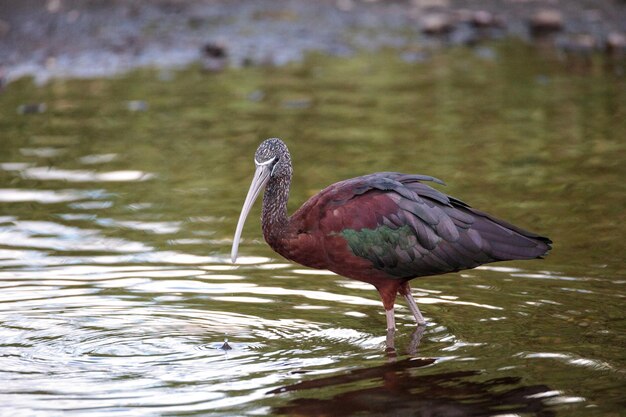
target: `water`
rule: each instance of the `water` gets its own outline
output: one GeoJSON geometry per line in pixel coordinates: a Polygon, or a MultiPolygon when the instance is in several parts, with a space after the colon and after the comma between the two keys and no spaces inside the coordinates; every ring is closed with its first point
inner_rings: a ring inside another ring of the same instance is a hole
{"type": "Polygon", "coordinates": [[[600,59],[572,67],[516,42],[488,46],[489,55],[462,48],[436,53],[417,63],[404,62],[401,54],[386,52],[341,59],[311,55],[304,63],[285,68],[251,68],[209,75],[192,68],[183,72],[143,71],[113,79],[58,81],[36,88],[26,79],[11,85],[0,98],[0,368],[0,415],[53,416],[69,409],[81,415],[377,415],[617,415],[624,410],[626,328],[624,254],[626,95],[623,78],[613,76],[600,59]],[[376,171],[392,170],[433,175],[448,182],[445,191],[498,216],[551,237],[556,246],[546,260],[493,264],[474,270],[413,281],[414,293],[429,324],[423,332],[416,332],[410,311],[399,301],[395,353],[386,349],[384,312],[374,288],[322,271],[310,270],[283,260],[263,243],[257,214],[246,223],[238,267],[229,263],[231,237],[253,170],[252,154],[261,140],[273,136],[283,137],[291,149],[295,170],[290,210],[333,181],[376,171]],[[16,114],[18,106],[30,103],[47,103],[44,113],[16,114]]]}

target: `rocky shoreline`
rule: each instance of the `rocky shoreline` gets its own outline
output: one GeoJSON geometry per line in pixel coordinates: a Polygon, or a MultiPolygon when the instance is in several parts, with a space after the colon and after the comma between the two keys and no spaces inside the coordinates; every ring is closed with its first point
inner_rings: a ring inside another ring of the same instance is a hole
{"type": "Polygon", "coordinates": [[[419,59],[420,51],[452,45],[474,45],[485,40],[513,37],[552,46],[557,50],[583,55],[601,52],[622,61],[626,53],[626,2],[619,0],[414,0],[397,1],[355,0],[212,0],[202,1],[158,0],[147,2],[135,0],[25,0],[0,4],[0,76],[4,84],[25,76],[33,77],[38,84],[53,78],[85,78],[108,76],[140,67],[182,67],[199,60],[205,69],[213,71],[249,65],[281,65],[302,59],[306,52],[315,51],[338,56],[346,56],[360,50],[374,50],[384,47],[398,48],[409,59],[419,59]]]}

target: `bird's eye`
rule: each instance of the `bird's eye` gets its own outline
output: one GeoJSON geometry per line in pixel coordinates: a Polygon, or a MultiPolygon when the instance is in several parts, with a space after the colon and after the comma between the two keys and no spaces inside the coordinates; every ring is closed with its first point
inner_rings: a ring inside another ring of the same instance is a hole
{"type": "Polygon", "coordinates": [[[275,157],[273,163],[272,161],[272,165],[271,174],[269,175],[273,176],[275,172],[278,165],[278,163],[280,159],[279,157],[275,157]]]}

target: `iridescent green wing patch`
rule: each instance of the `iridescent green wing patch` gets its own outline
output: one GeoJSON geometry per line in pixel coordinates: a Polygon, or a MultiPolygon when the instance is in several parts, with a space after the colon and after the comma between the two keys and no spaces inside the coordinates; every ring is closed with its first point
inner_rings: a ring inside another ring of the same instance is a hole
{"type": "Polygon", "coordinates": [[[369,229],[365,228],[360,230],[345,229],[340,233],[346,240],[350,248],[355,255],[369,260],[378,268],[393,276],[400,278],[406,278],[414,276],[412,263],[417,259],[422,257],[414,250],[416,243],[416,238],[412,229],[407,225],[397,228],[393,228],[383,225],[373,229],[369,229]]]}

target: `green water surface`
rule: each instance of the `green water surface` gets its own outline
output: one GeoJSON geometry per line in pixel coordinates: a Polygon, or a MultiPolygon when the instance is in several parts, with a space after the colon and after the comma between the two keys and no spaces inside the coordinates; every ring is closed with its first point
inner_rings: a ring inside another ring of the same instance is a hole
{"type": "Polygon", "coordinates": [[[0,412],[55,416],[67,409],[86,415],[506,415],[622,415],[626,409],[626,274],[624,270],[626,219],[626,94],[623,77],[617,76],[597,57],[573,66],[520,43],[506,42],[477,49],[454,49],[433,53],[424,62],[407,63],[391,50],[340,59],[314,55],[286,68],[248,68],[212,74],[192,68],[183,71],[145,70],[111,79],[53,81],[39,88],[26,79],[12,83],[0,98],[0,412]],[[395,171],[433,175],[447,182],[444,191],[490,213],[554,239],[554,251],[544,260],[493,264],[474,270],[413,281],[413,292],[429,324],[423,334],[417,333],[410,312],[401,301],[397,309],[396,352],[385,351],[385,315],[374,287],[286,262],[261,239],[258,205],[245,226],[238,267],[229,263],[230,246],[237,218],[252,175],[254,149],[266,137],[281,137],[291,149],[295,173],[289,206],[291,211],[331,182],[376,171],[395,171]],[[16,109],[24,103],[47,103],[45,113],[17,114],[16,109]],[[146,102],[145,111],[128,110],[132,99],[146,102]],[[225,338],[233,349],[221,350],[225,338]]]}

